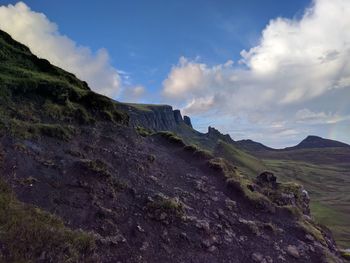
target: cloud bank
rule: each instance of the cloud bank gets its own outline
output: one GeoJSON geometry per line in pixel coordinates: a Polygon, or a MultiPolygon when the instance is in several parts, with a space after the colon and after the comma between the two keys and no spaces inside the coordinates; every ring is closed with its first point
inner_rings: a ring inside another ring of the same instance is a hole
{"type": "MultiPolygon", "coordinates": [[[[346,103],[345,98],[349,99],[350,71],[350,1],[346,0],[315,0],[300,19],[277,18],[270,21],[261,34],[261,38],[255,47],[241,52],[241,58],[235,66],[231,60],[224,64],[212,66],[182,57],[172,69],[163,83],[163,95],[170,102],[174,102],[188,114],[200,116],[211,112],[223,116],[229,116],[243,119],[253,125],[259,126],[262,133],[265,129],[272,130],[274,122],[284,126],[283,136],[305,132],[300,127],[301,122],[311,125],[323,124],[333,124],[347,120],[350,113],[349,107],[338,107],[346,103]]],[[[225,130],[230,131],[233,127],[226,123],[225,130]]],[[[274,130],[276,134],[281,132],[281,127],[274,130]]],[[[258,132],[250,134],[256,137],[258,132]]]]}
{"type": "Polygon", "coordinates": [[[91,88],[97,92],[112,97],[118,96],[121,84],[120,76],[115,68],[110,64],[108,52],[103,48],[94,53],[87,47],[77,45],[74,41],[63,35],[59,31],[57,25],[49,20],[44,14],[32,11],[24,2],[19,2],[15,5],[0,6],[0,28],[8,33],[16,40],[28,46],[35,55],[47,59],[52,63],[62,68],[75,74],[80,78],[88,82],[91,88]]]}

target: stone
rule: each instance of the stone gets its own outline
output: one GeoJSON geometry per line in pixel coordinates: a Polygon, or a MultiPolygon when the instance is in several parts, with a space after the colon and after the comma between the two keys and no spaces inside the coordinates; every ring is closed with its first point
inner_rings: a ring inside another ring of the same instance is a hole
{"type": "Polygon", "coordinates": [[[193,128],[190,117],[189,117],[185,115],[184,118],[184,123],[190,127],[193,128]]]}
{"type": "Polygon", "coordinates": [[[299,258],[300,256],[300,254],[296,246],[290,245],[287,248],[287,253],[291,256],[295,258],[299,258]]]}
{"type": "Polygon", "coordinates": [[[210,230],[209,222],[208,222],[204,220],[199,220],[197,221],[195,226],[198,228],[205,230],[207,232],[211,231],[210,230]]]}
{"type": "Polygon", "coordinates": [[[208,250],[208,251],[212,253],[216,251],[218,248],[215,246],[213,245],[209,247],[208,250]]]}
{"type": "Polygon", "coordinates": [[[139,225],[137,225],[137,230],[140,232],[144,233],[146,231],[139,225]]]}
{"type": "Polygon", "coordinates": [[[164,212],[163,211],[160,215],[159,219],[161,220],[165,220],[167,218],[167,214],[164,212]]]}
{"type": "Polygon", "coordinates": [[[202,241],[202,245],[207,248],[209,248],[210,247],[212,243],[210,239],[206,239],[202,241]]]}
{"type": "Polygon", "coordinates": [[[277,185],[277,178],[273,173],[265,171],[266,172],[264,172],[257,176],[256,180],[258,185],[263,186],[271,186],[273,187],[277,185]]]}
{"type": "Polygon", "coordinates": [[[267,263],[273,263],[273,259],[269,256],[266,256],[265,259],[267,263]]]}
{"type": "Polygon", "coordinates": [[[264,258],[262,254],[257,252],[254,252],[251,257],[254,262],[262,262],[264,258]]]}
{"type": "Polygon", "coordinates": [[[287,260],[283,257],[285,256],[279,255],[278,258],[278,260],[283,262],[287,260]]]}
{"type": "Polygon", "coordinates": [[[142,244],[142,248],[141,246],[140,250],[143,251],[147,250],[148,246],[149,248],[149,243],[146,241],[145,240],[142,244]]]}
{"type": "Polygon", "coordinates": [[[235,210],[237,207],[237,203],[234,201],[228,198],[225,200],[225,202],[226,208],[230,210],[231,211],[235,210]]]}

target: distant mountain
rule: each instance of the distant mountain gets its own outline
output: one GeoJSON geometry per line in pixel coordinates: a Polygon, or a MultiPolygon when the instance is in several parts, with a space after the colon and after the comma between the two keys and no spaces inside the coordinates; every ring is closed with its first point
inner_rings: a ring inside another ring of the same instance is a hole
{"type": "Polygon", "coordinates": [[[244,139],[246,140],[242,140],[236,141],[236,145],[240,147],[242,149],[250,152],[261,151],[272,151],[275,149],[265,146],[264,144],[248,139],[244,139]]]}
{"type": "Polygon", "coordinates": [[[297,145],[293,147],[289,147],[285,149],[288,150],[303,149],[322,148],[336,148],[341,147],[350,148],[350,145],[338,141],[322,138],[323,137],[313,136],[309,136],[307,137],[297,145]]]}

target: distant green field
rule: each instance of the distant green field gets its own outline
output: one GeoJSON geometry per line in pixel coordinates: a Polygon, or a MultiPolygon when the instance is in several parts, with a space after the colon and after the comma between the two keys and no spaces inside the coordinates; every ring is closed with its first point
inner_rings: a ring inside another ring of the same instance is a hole
{"type": "Polygon", "coordinates": [[[350,248],[350,165],[317,165],[299,161],[283,160],[269,160],[265,159],[264,162],[268,168],[274,172],[281,181],[295,181],[304,185],[310,194],[312,202],[311,207],[312,214],[319,223],[325,225],[333,231],[335,238],[339,246],[346,248],[350,248]]]}
{"type": "Polygon", "coordinates": [[[217,145],[214,151],[215,155],[223,157],[237,166],[238,166],[243,173],[250,177],[254,177],[267,169],[264,163],[259,159],[253,156],[246,152],[239,149],[231,144],[220,141],[217,145]]]}

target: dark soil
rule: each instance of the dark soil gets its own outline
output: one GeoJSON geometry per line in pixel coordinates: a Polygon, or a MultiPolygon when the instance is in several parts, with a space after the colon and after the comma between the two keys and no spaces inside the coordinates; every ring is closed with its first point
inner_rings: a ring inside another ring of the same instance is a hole
{"type": "Polygon", "coordinates": [[[131,128],[103,123],[93,127],[83,127],[80,132],[68,141],[45,137],[29,140],[18,140],[5,136],[1,140],[3,164],[1,173],[7,182],[14,190],[19,200],[37,206],[62,218],[68,227],[94,233],[97,242],[96,257],[97,262],[185,262],[211,263],[218,262],[325,262],[324,252],[335,253],[331,240],[327,247],[307,236],[305,232],[296,225],[297,219],[284,209],[278,209],[274,212],[269,212],[256,206],[239,192],[228,186],[222,174],[208,166],[206,159],[194,155],[175,142],[171,142],[160,136],[141,137],[131,128]],[[299,256],[293,256],[288,253],[288,246],[296,246],[299,256]]]}

